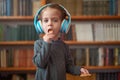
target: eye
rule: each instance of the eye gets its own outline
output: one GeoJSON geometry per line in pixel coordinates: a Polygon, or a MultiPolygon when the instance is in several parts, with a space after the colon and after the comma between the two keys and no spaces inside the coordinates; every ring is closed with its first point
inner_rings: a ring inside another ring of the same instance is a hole
{"type": "Polygon", "coordinates": [[[48,19],[43,19],[43,22],[47,23],[48,21],[48,19]]]}
{"type": "Polygon", "coordinates": [[[58,19],[53,19],[54,22],[58,22],[58,19]]]}

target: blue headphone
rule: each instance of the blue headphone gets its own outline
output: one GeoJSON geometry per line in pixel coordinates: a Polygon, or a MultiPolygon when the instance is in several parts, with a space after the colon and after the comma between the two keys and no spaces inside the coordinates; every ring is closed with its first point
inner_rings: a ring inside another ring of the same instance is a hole
{"type": "MultiPolygon", "coordinates": [[[[38,34],[43,33],[44,33],[44,32],[41,25],[41,20],[38,19],[38,15],[40,14],[43,9],[50,5],[52,5],[52,3],[48,3],[50,4],[47,4],[41,7],[36,14],[34,18],[34,25],[36,30],[38,34]]],[[[61,27],[60,32],[63,33],[67,33],[70,27],[71,19],[70,13],[61,5],[59,5],[64,11],[65,9],[66,14],[68,17],[68,19],[64,19],[61,25],[61,27]]]]}

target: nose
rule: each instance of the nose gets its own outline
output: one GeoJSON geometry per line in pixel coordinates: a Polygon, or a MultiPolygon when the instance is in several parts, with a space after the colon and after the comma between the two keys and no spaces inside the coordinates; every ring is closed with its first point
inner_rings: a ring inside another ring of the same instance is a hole
{"type": "Polygon", "coordinates": [[[52,20],[49,20],[48,22],[48,26],[52,26],[52,20]]]}

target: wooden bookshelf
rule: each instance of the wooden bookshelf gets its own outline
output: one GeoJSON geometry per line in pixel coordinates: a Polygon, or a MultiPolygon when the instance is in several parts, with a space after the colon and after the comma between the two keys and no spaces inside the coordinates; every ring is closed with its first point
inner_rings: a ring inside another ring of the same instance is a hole
{"type": "MultiPolygon", "coordinates": [[[[65,43],[71,46],[77,46],[77,47],[85,45],[95,45],[100,46],[98,45],[103,46],[101,45],[109,46],[120,45],[120,41],[65,41],[65,43]]],[[[119,23],[120,17],[120,16],[71,16],[72,21],[118,21],[119,23]]],[[[0,23],[4,23],[11,22],[15,23],[18,22],[16,23],[23,22],[29,22],[33,24],[34,16],[0,16],[0,23]]],[[[33,48],[34,42],[35,41],[0,41],[0,47],[2,48],[6,46],[8,47],[6,48],[11,47],[15,47],[13,46],[17,47],[15,46],[19,47],[20,46],[29,47],[29,46],[33,48]]],[[[37,67],[13,67],[1,68],[0,66],[0,72],[35,72],[36,68],[37,67]]],[[[84,67],[90,70],[97,70],[95,71],[100,70],[118,70],[120,69],[120,65],[116,66],[86,66],[84,67]]],[[[39,4],[44,5],[46,4],[46,0],[41,0],[41,3],[39,4]]]]}
{"type": "Polygon", "coordinates": [[[34,67],[11,67],[9,68],[0,68],[0,72],[13,72],[20,71],[18,72],[23,71],[27,72],[30,71],[34,71],[35,73],[36,68],[34,67]]]}
{"type": "Polygon", "coordinates": [[[120,16],[72,16],[72,18],[71,16],[72,20],[79,20],[77,21],[86,20],[120,20],[120,16]]]}
{"type": "Polygon", "coordinates": [[[99,69],[103,70],[110,69],[120,69],[120,66],[86,66],[84,67],[90,70],[94,69],[95,70],[99,70],[99,69]]]}
{"type": "MultiPolygon", "coordinates": [[[[97,20],[120,20],[120,16],[73,16],[70,18],[74,21],[83,21],[94,20],[92,21],[97,20]]],[[[5,22],[10,21],[33,21],[34,17],[35,16],[0,16],[0,22],[4,22],[5,20],[5,22]]]]}
{"type": "Polygon", "coordinates": [[[24,45],[33,45],[34,43],[34,41],[2,41],[1,43],[0,41],[0,45],[3,46],[12,45],[10,46],[15,45],[19,45],[17,46],[24,45]]]}
{"type": "Polygon", "coordinates": [[[33,16],[0,16],[0,22],[9,22],[7,21],[11,22],[18,21],[16,22],[23,21],[33,21],[33,16]]]}
{"type": "MultiPolygon", "coordinates": [[[[20,71],[36,71],[36,67],[8,67],[6,68],[0,68],[0,72],[7,72],[20,71]]],[[[118,69],[116,70],[120,69],[120,66],[85,66],[84,68],[91,70],[99,70],[100,68],[100,70],[113,69],[118,69]]]]}
{"type": "Polygon", "coordinates": [[[66,41],[64,42],[70,45],[116,45],[120,44],[120,41],[104,41],[106,42],[98,41],[92,41],[94,42],[88,41],[66,41]]]}
{"type": "MultiPolygon", "coordinates": [[[[120,45],[120,41],[104,41],[106,42],[98,41],[94,41],[96,42],[92,41],[94,42],[88,41],[80,41],[82,42],[78,41],[64,41],[66,44],[71,45],[120,45]]],[[[34,41],[0,41],[0,46],[5,46],[9,45],[13,46],[11,45],[17,45],[15,46],[20,45],[33,45],[34,43],[34,41]]]]}

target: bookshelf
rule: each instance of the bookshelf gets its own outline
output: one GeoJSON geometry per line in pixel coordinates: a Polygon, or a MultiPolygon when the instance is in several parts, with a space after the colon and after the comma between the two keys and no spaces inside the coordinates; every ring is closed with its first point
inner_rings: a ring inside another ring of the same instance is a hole
{"type": "Polygon", "coordinates": [[[15,21],[28,21],[32,22],[33,20],[33,16],[0,16],[0,20],[1,22],[8,21],[12,22],[15,21]]]}
{"type": "Polygon", "coordinates": [[[30,67],[32,68],[1,68],[0,71],[3,72],[15,72],[19,71],[20,72],[35,72],[36,68],[34,67],[30,67]]]}
{"type": "MultiPolygon", "coordinates": [[[[96,80],[119,80],[120,76],[120,64],[116,65],[118,66],[114,65],[107,65],[100,66],[92,65],[81,65],[87,68],[91,73],[96,74],[95,76],[99,78],[96,78],[96,80]],[[104,76],[108,76],[112,79],[107,79],[109,78],[104,76]],[[99,77],[102,76],[102,78],[99,77]],[[110,77],[111,76],[113,77],[110,77]]],[[[80,41],[72,40],[68,41],[68,40],[64,42],[66,43],[71,47],[69,48],[74,50],[83,48],[85,49],[94,48],[98,47],[97,48],[103,47],[104,48],[120,48],[120,40],[99,41],[80,41]]],[[[75,14],[77,15],[72,15],[72,20],[73,24],[80,23],[78,22],[83,23],[81,22],[90,23],[102,22],[107,23],[105,22],[109,23],[113,22],[118,23],[120,22],[120,15],[89,15],[87,16],[83,15],[79,15],[75,14]]],[[[4,79],[7,80],[5,74],[7,71],[7,75],[8,79],[10,74],[10,76],[17,74],[19,74],[21,75],[22,73],[26,75],[30,73],[32,75],[34,75],[36,70],[35,66],[27,67],[17,67],[11,66],[13,67],[0,67],[0,77],[3,77],[2,80],[4,79]]],[[[29,49],[27,48],[33,49],[34,39],[30,40],[17,40],[9,41],[5,40],[7,41],[1,40],[0,43],[0,51],[2,51],[4,49],[8,50],[9,48],[12,49],[16,48],[16,49],[20,48],[21,49],[29,49]]],[[[22,15],[14,16],[8,16],[4,15],[6,16],[0,16],[0,24],[5,24],[3,25],[10,24],[23,24],[21,23],[28,24],[33,24],[33,15],[29,16],[20,16],[22,15]]],[[[40,0],[40,5],[44,5],[45,4],[50,2],[48,1],[56,2],[56,0],[40,0]]],[[[23,75],[23,80],[29,80],[29,78],[27,79],[23,75]]],[[[63,3],[62,0],[57,0],[58,2],[63,3]]],[[[11,80],[16,80],[14,79],[13,79],[10,77],[11,80]]],[[[73,60],[76,60],[76,57],[74,57],[75,59],[73,60]]],[[[75,63],[78,65],[80,64],[75,63]]],[[[118,53],[119,55],[120,53],[120,52],[118,53]]],[[[73,56],[75,56],[74,53],[73,56]]],[[[80,0],[83,1],[85,0],[80,0]]],[[[105,0],[108,1],[110,0],[105,0]]],[[[119,58],[118,61],[120,58],[120,56],[119,58]]],[[[39,0],[35,0],[37,1],[39,0]]],[[[76,1],[78,0],[74,0],[76,1]]],[[[79,55],[78,53],[77,55],[79,55]]],[[[1,58],[0,60],[1,62],[1,58]]],[[[120,2],[119,0],[118,1],[120,2]]]]}
{"type": "Polygon", "coordinates": [[[75,21],[79,20],[78,21],[91,20],[119,20],[120,18],[120,16],[72,16],[72,20],[77,20],[75,21]]]}
{"type": "MultiPolygon", "coordinates": [[[[23,71],[27,71],[25,72],[29,71],[27,72],[31,71],[35,72],[36,68],[34,67],[30,67],[32,68],[0,68],[0,71],[3,72],[9,72],[20,71],[18,72],[23,71]]],[[[114,69],[119,71],[120,67],[120,66],[107,66],[103,67],[102,65],[102,67],[90,66],[88,67],[84,67],[90,70],[103,70],[110,69],[114,69]]]]}
{"type": "MultiPolygon", "coordinates": [[[[92,21],[97,20],[119,20],[120,18],[120,16],[71,16],[72,20],[75,21],[73,20],[78,21],[83,21],[86,20],[84,21],[89,20],[94,20],[92,21]]],[[[35,17],[31,16],[0,16],[0,21],[17,21],[15,20],[20,21],[33,21],[33,18],[35,17]]]]}

